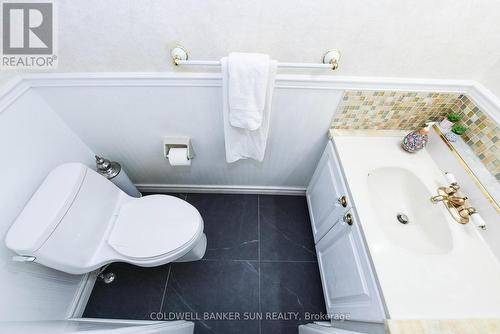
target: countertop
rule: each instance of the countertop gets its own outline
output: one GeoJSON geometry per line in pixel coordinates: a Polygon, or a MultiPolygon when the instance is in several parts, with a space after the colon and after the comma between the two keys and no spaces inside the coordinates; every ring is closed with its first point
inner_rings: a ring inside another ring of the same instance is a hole
{"type": "Polygon", "coordinates": [[[493,334],[500,333],[500,319],[456,319],[452,320],[388,320],[386,323],[387,334],[436,334],[440,333],[445,334],[493,334]]]}
{"type": "MultiPolygon", "coordinates": [[[[430,196],[435,194],[438,186],[447,184],[443,174],[425,149],[417,154],[409,154],[400,148],[400,140],[407,131],[377,131],[377,136],[371,134],[364,136],[333,133],[333,139],[338,151],[360,220],[389,314],[392,334],[402,333],[400,327],[406,323],[391,322],[400,319],[413,319],[418,322],[422,319],[479,319],[500,318],[500,264],[472,224],[462,225],[454,221],[441,203],[443,214],[438,224],[445,226],[452,239],[452,247],[442,252],[428,252],[409,249],[395,243],[381,226],[380,210],[376,210],[378,202],[369,189],[367,176],[377,168],[392,167],[401,168],[416,176],[423,184],[425,191],[415,194],[420,202],[423,210],[436,210],[429,200],[430,196]]],[[[412,201],[410,196],[406,198],[406,205],[411,205],[412,201]]],[[[446,320],[436,320],[438,324],[447,325],[446,320]]],[[[437,333],[461,333],[441,330],[437,333]]],[[[482,326],[484,320],[478,320],[478,326],[482,326]]],[[[407,325],[411,327],[413,323],[408,321],[407,325]]],[[[428,326],[432,326],[435,322],[429,322],[428,326]]],[[[417,333],[436,333],[431,331],[417,333]]]]}

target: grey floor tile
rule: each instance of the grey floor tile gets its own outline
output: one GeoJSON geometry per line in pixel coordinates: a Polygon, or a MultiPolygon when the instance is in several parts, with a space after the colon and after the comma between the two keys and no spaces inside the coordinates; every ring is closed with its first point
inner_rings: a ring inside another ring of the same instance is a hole
{"type": "Polygon", "coordinates": [[[318,315],[326,313],[318,267],[317,263],[299,262],[280,262],[264,263],[260,263],[261,273],[260,279],[261,291],[261,309],[264,315],[270,314],[276,312],[282,315],[288,315],[286,320],[275,318],[262,321],[262,333],[297,333],[297,325],[312,322],[306,319],[307,314],[313,314],[318,315]]]}
{"type": "Polygon", "coordinates": [[[186,263],[175,263],[161,267],[143,268],[121,263],[113,264],[108,268],[117,274],[117,280],[110,285],[97,281],[84,314],[85,317],[136,319],[150,319],[151,312],[162,312],[164,317],[169,320],[182,319],[195,321],[195,333],[297,333],[299,324],[311,322],[303,319],[305,312],[317,314],[325,311],[321,285],[305,198],[292,196],[223,195],[219,194],[186,194],[170,194],[187,200],[199,210],[204,220],[208,243],[208,249],[204,260],[186,263]],[[227,312],[239,313],[240,320],[206,320],[211,315],[220,316],[227,312]],[[287,320],[270,320],[265,318],[274,311],[282,315],[289,311],[292,315],[287,320]],[[261,309],[264,320],[244,320],[245,315],[255,315],[261,309]]]}
{"type": "Polygon", "coordinates": [[[197,208],[200,212],[204,221],[204,230],[207,237],[207,249],[204,259],[210,259],[256,260],[258,260],[258,218],[257,195],[209,194],[188,194],[187,201],[197,208]]]}
{"type": "MultiPolygon", "coordinates": [[[[304,322],[293,320],[267,320],[263,319],[261,323],[261,329],[260,334],[298,334],[298,326],[304,322]]],[[[308,321],[304,323],[311,323],[311,321],[308,321]]]]}
{"type": "Polygon", "coordinates": [[[168,265],[164,266],[148,268],[139,267],[123,263],[113,263],[108,267],[106,271],[113,271],[116,275],[116,280],[110,284],[106,284],[99,280],[95,284],[90,298],[86,306],[83,317],[100,318],[150,320],[150,314],[153,312],[159,312],[165,287],[166,280],[168,273],[168,265]]]}
{"type": "Polygon", "coordinates": [[[250,334],[259,334],[259,321],[255,320],[231,320],[229,321],[218,321],[216,327],[216,333],[219,334],[231,333],[231,334],[235,333],[250,334]]]}
{"type": "MultiPolygon", "coordinates": [[[[204,260],[195,262],[174,264],[171,271],[163,303],[162,312],[167,315],[175,315],[183,316],[187,314],[192,318],[196,319],[196,333],[234,333],[234,329],[240,322],[233,320],[204,320],[211,317],[220,316],[225,312],[232,312],[239,314],[242,319],[244,312],[257,312],[259,307],[259,269],[258,262],[250,261],[219,261],[204,260]]],[[[258,321],[248,321],[247,325],[242,326],[240,333],[258,333],[258,321]]]]}
{"type": "Polygon", "coordinates": [[[259,196],[260,241],[261,245],[261,260],[307,261],[316,261],[316,256],[310,221],[305,197],[301,196],[259,196]]]}

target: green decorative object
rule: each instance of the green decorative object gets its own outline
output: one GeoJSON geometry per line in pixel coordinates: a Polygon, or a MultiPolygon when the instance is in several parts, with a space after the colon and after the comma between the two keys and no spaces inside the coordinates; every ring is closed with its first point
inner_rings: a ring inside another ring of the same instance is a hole
{"type": "Polygon", "coordinates": [[[456,134],[461,136],[462,135],[467,131],[467,128],[465,126],[458,124],[454,124],[451,130],[451,131],[456,134]]]}
{"type": "Polygon", "coordinates": [[[450,113],[449,115],[448,113],[447,119],[451,122],[455,123],[461,120],[463,116],[461,114],[457,113],[450,113]]]}

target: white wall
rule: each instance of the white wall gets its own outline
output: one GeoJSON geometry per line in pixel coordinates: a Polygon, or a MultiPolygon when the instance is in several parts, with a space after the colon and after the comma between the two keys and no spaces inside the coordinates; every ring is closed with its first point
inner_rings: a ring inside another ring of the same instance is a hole
{"type": "Polygon", "coordinates": [[[489,68],[481,78],[480,81],[486,87],[493,93],[495,94],[497,98],[500,98],[500,58],[494,65],[489,68]]]}
{"type": "Polygon", "coordinates": [[[27,92],[4,110],[0,110],[0,201],[1,205],[0,216],[0,294],[2,302],[0,304],[0,321],[9,320],[33,320],[62,319],[66,317],[82,277],[65,274],[34,264],[12,262],[11,258],[14,254],[5,247],[4,240],[7,231],[28,200],[51,169],[63,162],[76,161],[91,164],[93,155],[89,149],[50,109],[40,97],[33,92],[27,92]]]}
{"type": "Polygon", "coordinates": [[[466,79],[482,81],[500,97],[500,44],[497,39],[500,34],[500,2],[496,0],[427,0],[411,1],[389,0],[368,1],[362,0],[204,0],[165,1],[161,0],[56,0],[59,7],[59,67],[57,71],[65,72],[86,71],[174,71],[167,53],[168,46],[174,41],[179,41],[189,49],[192,59],[217,59],[233,51],[264,52],[281,61],[318,62],[325,49],[339,48],[343,54],[338,75],[466,79]]]}
{"type": "Polygon", "coordinates": [[[223,130],[220,79],[184,79],[172,77],[159,79],[154,84],[143,83],[139,80],[117,80],[116,84],[102,85],[85,79],[75,80],[76,86],[34,88],[50,106],[96,153],[116,159],[123,164],[134,183],[150,185],[199,185],[272,187],[305,188],[327,141],[327,130],[342,94],[342,90],[313,89],[288,83],[286,88],[279,79],[273,100],[271,123],[266,154],[262,163],[251,160],[242,161],[232,164],[226,164],[223,130]],[[196,155],[190,167],[171,167],[163,155],[163,136],[190,135],[196,155]]]}
{"type": "Polygon", "coordinates": [[[13,71],[7,71],[9,72],[1,71],[0,69],[0,91],[7,89],[5,84],[11,80],[15,77],[16,77],[17,73],[13,71]]]}

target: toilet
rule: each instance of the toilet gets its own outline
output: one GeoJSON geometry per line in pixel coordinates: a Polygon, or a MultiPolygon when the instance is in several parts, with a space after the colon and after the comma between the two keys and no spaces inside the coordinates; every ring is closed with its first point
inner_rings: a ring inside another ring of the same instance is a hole
{"type": "Polygon", "coordinates": [[[125,262],[144,267],[158,266],[171,262],[182,262],[200,260],[205,253],[207,241],[203,229],[203,220],[198,210],[185,201],[173,196],[165,195],[152,195],[139,198],[130,197],[107,179],[80,163],[66,163],[52,170],[29,201],[8,231],[5,242],[7,247],[19,255],[12,258],[18,261],[33,261],[48,267],[72,274],[81,274],[89,272],[112,262],[125,262]]]}

